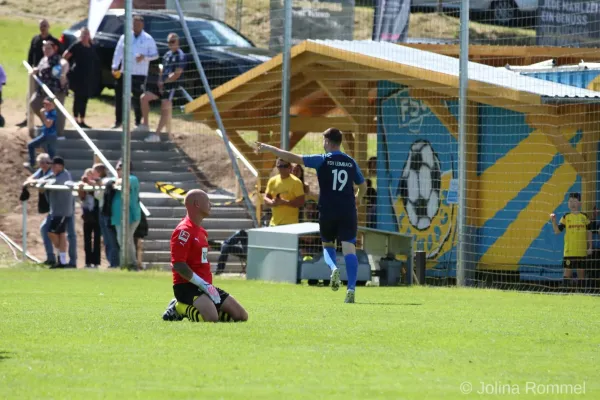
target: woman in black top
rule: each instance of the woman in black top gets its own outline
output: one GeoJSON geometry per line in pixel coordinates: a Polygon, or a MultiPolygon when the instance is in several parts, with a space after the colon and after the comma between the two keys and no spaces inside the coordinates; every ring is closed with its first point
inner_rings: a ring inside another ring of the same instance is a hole
{"type": "Polygon", "coordinates": [[[63,58],[69,61],[73,66],[69,74],[69,84],[74,93],[73,114],[74,117],[82,128],[90,128],[85,122],[86,109],[88,100],[93,95],[93,84],[98,81],[95,78],[95,66],[98,60],[96,52],[93,46],[88,28],[85,27],[80,30],[80,39],[72,45],[63,53],[63,58]]]}

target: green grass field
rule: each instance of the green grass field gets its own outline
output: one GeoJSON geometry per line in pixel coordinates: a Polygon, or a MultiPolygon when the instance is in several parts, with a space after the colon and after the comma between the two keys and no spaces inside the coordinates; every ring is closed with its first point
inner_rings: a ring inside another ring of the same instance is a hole
{"type": "Polygon", "coordinates": [[[109,271],[53,271],[31,268],[0,268],[0,399],[81,398],[120,398],[281,399],[304,398],[477,399],[481,384],[518,385],[522,398],[600,398],[598,367],[600,338],[598,299],[590,297],[541,295],[470,289],[420,288],[359,288],[355,305],[342,304],[344,294],[324,288],[218,279],[216,284],[233,294],[249,310],[250,322],[239,324],[205,324],[161,321],[161,314],[171,297],[170,274],[159,272],[132,273],[109,271]],[[539,384],[585,384],[585,396],[525,394],[527,381],[539,384]],[[470,397],[460,391],[466,381],[474,386],[470,397]]]}

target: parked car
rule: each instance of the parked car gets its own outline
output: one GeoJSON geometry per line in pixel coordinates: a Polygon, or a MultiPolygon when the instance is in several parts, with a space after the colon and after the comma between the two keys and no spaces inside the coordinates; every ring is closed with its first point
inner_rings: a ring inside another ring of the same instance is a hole
{"type": "MultiPolygon", "coordinates": [[[[184,16],[211,88],[217,87],[269,59],[271,55],[268,50],[258,48],[248,39],[228,25],[207,15],[194,14],[184,16]]],[[[180,46],[187,56],[187,65],[182,81],[184,87],[193,98],[197,97],[204,93],[201,81],[177,14],[167,11],[136,10],[133,14],[144,16],[144,30],[155,39],[161,59],[151,62],[148,81],[158,80],[158,67],[162,57],[168,50],[167,35],[172,32],[177,33],[180,38],[180,46]]],[[[114,79],[111,73],[112,57],[118,41],[124,30],[124,9],[111,9],[104,17],[93,40],[100,60],[101,73],[98,77],[96,95],[100,94],[104,88],[114,88],[114,79]]],[[[60,40],[66,48],[78,38],[80,28],[87,25],[87,18],[64,30],[60,40]]]]}
{"type": "MultiPolygon", "coordinates": [[[[496,23],[503,25],[509,25],[513,24],[521,17],[534,15],[538,8],[538,0],[470,0],[470,12],[483,12],[491,14],[491,20],[496,23]]],[[[434,9],[438,7],[438,0],[411,0],[411,8],[416,9],[434,9]]],[[[443,9],[456,10],[460,9],[461,5],[461,0],[442,0],[442,5],[443,9]]]]}

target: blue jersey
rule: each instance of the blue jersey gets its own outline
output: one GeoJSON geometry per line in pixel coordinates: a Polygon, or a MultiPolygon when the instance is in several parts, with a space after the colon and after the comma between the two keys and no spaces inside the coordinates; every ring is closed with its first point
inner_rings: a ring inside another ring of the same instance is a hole
{"type": "Polygon", "coordinates": [[[55,136],[57,135],[56,124],[57,117],[57,113],[55,109],[53,109],[49,111],[45,111],[45,116],[48,121],[52,121],[51,127],[47,127],[45,124],[42,129],[42,135],[48,137],[55,136]]]}
{"type": "MultiPolygon", "coordinates": [[[[186,57],[184,53],[180,48],[174,54],[170,49],[163,57],[163,70],[162,77],[163,83],[167,79],[170,74],[175,72],[179,68],[185,71],[186,57]]],[[[175,87],[176,83],[175,82],[171,82],[166,85],[175,87]]]]}
{"type": "Polygon", "coordinates": [[[356,216],[356,208],[354,184],[362,184],[365,180],[362,173],[355,160],[346,154],[339,151],[326,154],[303,156],[304,166],[316,169],[320,189],[319,202],[320,218],[334,218],[340,216],[356,216]]]}

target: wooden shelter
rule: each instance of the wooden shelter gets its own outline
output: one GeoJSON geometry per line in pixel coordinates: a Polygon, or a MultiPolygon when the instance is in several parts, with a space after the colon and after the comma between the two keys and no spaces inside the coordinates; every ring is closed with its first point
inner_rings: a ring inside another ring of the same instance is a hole
{"type": "MultiPolygon", "coordinates": [[[[449,110],[448,101],[457,100],[459,84],[458,60],[452,56],[452,46],[435,49],[448,55],[438,54],[416,48],[382,42],[360,41],[308,41],[294,46],[291,51],[291,87],[290,150],[309,132],[320,132],[330,127],[337,127],[345,132],[346,151],[354,157],[363,171],[367,166],[367,134],[377,132],[376,118],[377,86],[379,81],[391,81],[409,88],[411,97],[422,101],[439,119],[453,136],[458,137],[458,124],[456,116],[449,110]]],[[[468,93],[469,103],[467,140],[468,146],[467,170],[469,201],[477,201],[477,179],[473,179],[477,173],[478,119],[476,103],[508,109],[525,114],[527,123],[545,133],[550,141],[582,177],[584,184],[584,196],[595,199],[595,164],[596,154],[592,145],[598,142],[600,114],[598,93],[591,91],[520,75],[502,68],[470,62],[468,93]],[[565,136],[568,129],[580,129],[590,138],[581,153],[571,146],[565,136]]],[[[276,145],[280,144],[280,124],[282,56],[279,55],[215,89],[213,94],[229,138],[259,172],[259,190],[264,188],[276,160],[269,154],[256,154],[252,146],[243,139],[239,132],[258,131],[258,140],[276,145]]],[[[207,96],[203,95],[185,106],[186,113],[193,113],[195,119],[216,129],[217,125],[207,96]]]]}

